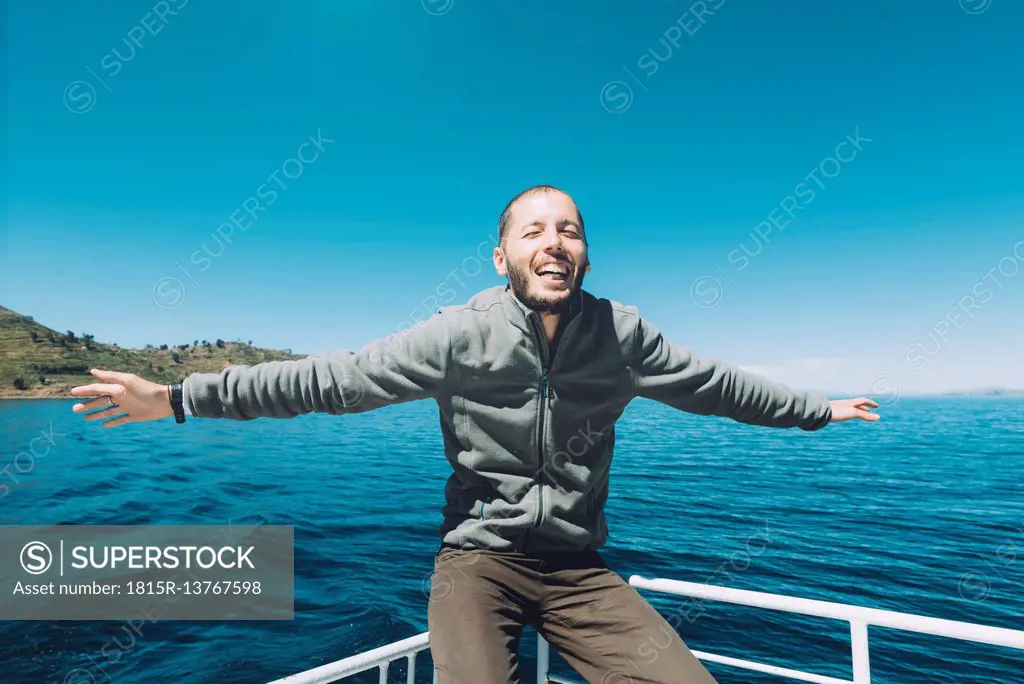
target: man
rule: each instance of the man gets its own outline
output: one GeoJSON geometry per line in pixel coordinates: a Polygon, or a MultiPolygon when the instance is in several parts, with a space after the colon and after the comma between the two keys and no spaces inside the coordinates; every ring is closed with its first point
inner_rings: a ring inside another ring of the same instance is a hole
{"type": "Polygon", "coordinates": [[[177,388],[152,383],[132,375],[95,370],[102,383],[75,387],[74,395],[102,395],[73,407],[76,413],[114,404],[85,417],[112,426],[167,417],[179,395],[181,411],[200,417],[246,420],[261,417],[288,418],[311,412],[354,413],[427,397],[437,401],[445,453],[454,470],[448,481],[428,612],[431,650],[440,684],[502,684],[518,682],[517,650],[525,624],[533,625],[587,681],[605,684],[708,684],[716,682],[667,623],[632,587],[606,566],[598,553],[608,534],[604,513],[617,420],[633,397],[647,397],[693,414],[725,416],[750,425],[811,430],[849,419],[878,420],[865,408],[878,406],[867,398],[834,401],[797,391],[673,345],[631,307],[593,296],[581,288],[590,263],[582,216],[570,196],[551,186],[536,186],[513,198],[501,215],[493,265],[509,284],[481,291],[465,305],[446,307],[402,334],[371,343],[358,352],[229,368],[218,373],[192,374],[177,388]],[[641,649],[653,638],[659,649],[652,660],[641,649]]]}

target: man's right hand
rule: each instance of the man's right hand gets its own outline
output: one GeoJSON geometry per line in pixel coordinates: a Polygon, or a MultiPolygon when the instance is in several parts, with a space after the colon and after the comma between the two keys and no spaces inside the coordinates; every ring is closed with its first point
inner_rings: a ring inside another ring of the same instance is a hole
{"type": "Polygon", "coordinates": [[[76,414],[104,407],[108,408],[83,416],[88,421],[103,420],[102,426],[108,428],[130,423],[156,420],[173,415],[167,385],[150,382],[133,374],[97,369],[93,369],[89,372],[103,382],[74,387],[70,393],[75,396],[93,396],[98,397],[75,405],[71,408],[76,414]]]}

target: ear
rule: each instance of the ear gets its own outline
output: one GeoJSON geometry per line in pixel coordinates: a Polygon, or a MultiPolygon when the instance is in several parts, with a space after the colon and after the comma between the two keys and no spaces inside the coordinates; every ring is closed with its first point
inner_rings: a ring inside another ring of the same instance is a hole
{"type": "Polygon", "coordinates": [[[493,253],[493,262],[498,276],[507,276],[507,265],[503,249],[499,247],[495,247],[493,253]]]}

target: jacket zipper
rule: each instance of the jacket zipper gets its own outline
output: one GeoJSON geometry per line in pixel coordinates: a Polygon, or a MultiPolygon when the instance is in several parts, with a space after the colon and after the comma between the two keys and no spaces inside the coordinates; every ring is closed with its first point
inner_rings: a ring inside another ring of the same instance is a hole
{"type": "MultiPolygon", "coordinates": [[[[538,423],[538,456],[539,472],[543,473],[544,467],[544,421],[547,408],[548,378],[548,369],[542,366],[542,376],[540,392],[540,417],[538,423]]],[[[539,527],[543,520],[544,511],[543,486],[544,486],[542,476],[539,481],[538,500],[538,514],[535,522],[534,527],[539,527]]]]}
{"type": "MultiPolygon", "coordinates": [[[[552,360],[547,360],[547,354],[549,347],[543,328],[538,319],[532,319],[535,336],[540,354],[542,375],[540,387],[540,412],[537,431],[539,472],[543,473],[544,461],[544,420],[548,407],[548,401],[552,396],[549,379],[549,370],[552,360]]],[[[538,512],[532,527],[525,529],[523,539],[523,549],[527,547],[526,541],[529,535],[529,530],[537,528],[542,524],[544,511],[543,482],[537,482],[540,486],[538,493],[538,512]]],[[[562,341],[560,345],[564,344],[569,332],[579,320],[578,314],[568,325],[562,334],[562,341]]]]}
{"type": "MultiPolygon", "coordinates": [[[[547,341],[542,329],[538,335],[538,342],[541,359],[541,368],[542,374],[539,399],[539,412],[537,436],[539,474],[544,472],[544,427],[549,389],[549,368],[546,356],[546,349],[547,341]]],[[[543,521],[544,514],[543,479],[541,475],[538,479],[538,510],[533,527],[540,527],[543,521]]],[[[535,330],[540,326],[535,320],[535,330]]]]}

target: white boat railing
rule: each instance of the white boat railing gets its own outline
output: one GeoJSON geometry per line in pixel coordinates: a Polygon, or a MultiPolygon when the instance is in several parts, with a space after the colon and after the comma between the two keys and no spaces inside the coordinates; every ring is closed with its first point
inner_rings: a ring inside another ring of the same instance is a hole
{"type": "Polygon", "coordinates": [[[407,659],[407,684],[414,684],[416,671],[416,654],[420,651],[428,649],[428,631],[417,635],[299,673],[276,680],[270,684],[326,684],[376,668],[379,670],[379,683],[384,684],[388,682],[389,667],[391,663],[403,658],[407,659]]]}
{"type": "Polygon", "coordinates": [[[877,626],[1019,649],[1024,649],[1024,631],[1001,628],[890,611],[817,600],[666,579],[650,579],[635,575],[629,578],[629,585],[639,588],[677,595],[841,620],[850,623],[852,656],[852,680],[840,679],[697,651],[692,651],[698,659],[820,684],[870,684],[871,680],[868,637],[868,626],[877,626]]]}
{"type": "MultiPolygon", "coordinates": [[[[868,631],[870,625],[1024,650],[1024,631],[982,625],[838,603],[659,578],[650,579],[633,574],[628,583],[637,588],[687,597],[769,609],[844,621],[850,623],[853,679],[841,679],[694,650],[694,655],[701,660],[818,684],[871,684],[868,631]]],[[[389,664],[406,657],[407,663],[407,684],[414,684],[416,653],[429,648],[428,631],[415,636],[275,681],[269,684],[328,684],[352,675],[378,668],[380,684],[387,684],[389,664]]],[[[575,684],[571,681],[549,675],[550,652],[548,643],[538,635],[537,682],[544,684],[575,684]]]]}

